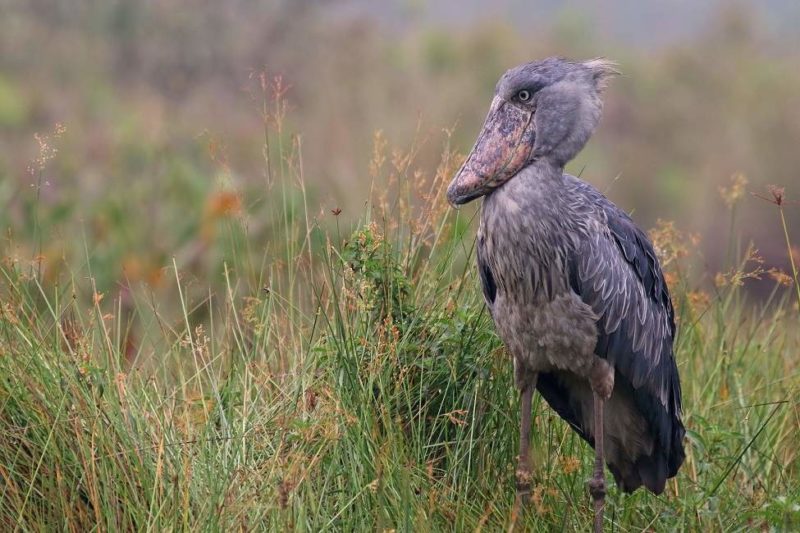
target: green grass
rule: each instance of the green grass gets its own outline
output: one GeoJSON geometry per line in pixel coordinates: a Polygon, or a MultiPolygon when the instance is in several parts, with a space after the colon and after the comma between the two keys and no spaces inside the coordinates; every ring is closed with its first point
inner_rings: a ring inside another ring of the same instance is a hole
{"type": "MultiPolygon", "coordinates": [[[[85,261],[66,266],[67,274],[50,281],[31,263],[9,255],[0,269],[0,526],[5,530],[368,530],[587,530],[593,516],[585,484],[592,468],[592,452],[538,397],[535,402],[533,439],[534,483],[532,502],[519,510],[514,508],[514,469],[518,438],[518,398],[512,384],[511,365],[486,313],[475,274],[471,214],[452,213],[444,203],[443,188],[456,162],[447,149],[440,168],[428,179],[412,171],[412,158],[395,157],[389,165],[377,154],[373,177],[388,176],[387,184],[352,228],[332,214],[317,218],[289,159],[280,159],[271,208],[260,211],[273,238],[265,242],[250,233],[244,218],[228,222],[218,264],[202,279],[179,259],[166,260],[160,283],[170,287],[168,299],[141,282],[128,284],[117,296],[97,288],[91,245],[84,236],[85,261]]],[[[800,529],[800,462],[798,458],[800,330],[791,290],[777,286],[767,303],[750,304],[737,281],[757,273],[746,262],[734,268],[709,295],[694,286],[678,235],[662,230],[660,246],[671,280],[681,326],[675,349],[683,384],[687,461],[660,498],[641,491],[629,496],[611,488],[605,517],[609,531],[800,529]]]]}

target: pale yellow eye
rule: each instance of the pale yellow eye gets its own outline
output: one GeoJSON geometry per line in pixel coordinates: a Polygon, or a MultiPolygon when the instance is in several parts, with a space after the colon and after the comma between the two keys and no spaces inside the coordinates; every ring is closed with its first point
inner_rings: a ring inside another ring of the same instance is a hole
{"type": "Polygon", "coordinates": [[[531,97],[531,93],[527,90],[522,89],[524,90],[519,91],[517,95],[518,99],[523,102],[527,102],[531,97]]]}

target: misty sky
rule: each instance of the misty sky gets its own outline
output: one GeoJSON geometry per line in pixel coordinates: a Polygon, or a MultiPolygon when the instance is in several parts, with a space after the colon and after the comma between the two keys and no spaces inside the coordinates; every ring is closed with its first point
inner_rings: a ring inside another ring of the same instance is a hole
{"type": "Polygon", "coordinates": [[[794,39],[800,20],[800,0],[655,0],[633,1],[625,0],[440,0],[435,1],[413,0],[391,0],[387,2],[373,2],[369,0],[348,0],[349,10],[355,13],[369,13],[390,27],[401,30],[410,24],[451,25],[471,25],[483,20],[511,21],[523,31],[532,31],[555,24],[570,24],[592,26],[598,37],[622,43],[651,47],[668,44],[690,37],[713,22],[713,17],[726,7],[737,6],[749,13],[765,33],[794,39]]]}

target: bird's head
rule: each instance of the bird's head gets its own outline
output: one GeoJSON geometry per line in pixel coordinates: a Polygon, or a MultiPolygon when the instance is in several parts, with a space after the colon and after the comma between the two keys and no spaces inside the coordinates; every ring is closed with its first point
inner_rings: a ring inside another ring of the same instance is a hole
{"type": "Polygon", "coordinates": [[[507,71],[498,81],[487,118],[473,148],[448,188],[447,195],[452,206],[461,205],[489,193],[510,179],[522,169],[537,159],[546,159],[556,166],[562,167],[582,149],[599,121],[602,104],[600,95],[609,77],[618,73],[613,63],[602,58],[583,62],[573,62],[558,58],[549,58],[544,60],[521,65],[507,71]]]}

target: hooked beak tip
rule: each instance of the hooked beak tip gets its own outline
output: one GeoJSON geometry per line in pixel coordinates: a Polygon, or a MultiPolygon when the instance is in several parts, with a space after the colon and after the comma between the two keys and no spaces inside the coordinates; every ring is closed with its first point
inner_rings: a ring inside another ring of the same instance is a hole
{"type": "Polygon", "coordinates": [[[461,205],[458,200],[457,195],[453,194],[449,189],[447,193],[447,198],[448,202],[452,208],[457,209],[459,209],[461,205]]]}
{"type": "Polygon", "coordinates": [[[462,168],[457,174],[449,186],[447,192],[447,197],[448,201],[452,207],[457,209],[461,206],[483,195],[484,193],[482,185],[486,180],[482,178],[474,173],[462,168]]]}

